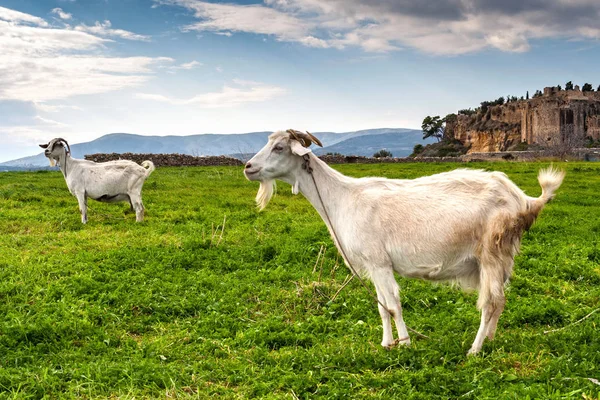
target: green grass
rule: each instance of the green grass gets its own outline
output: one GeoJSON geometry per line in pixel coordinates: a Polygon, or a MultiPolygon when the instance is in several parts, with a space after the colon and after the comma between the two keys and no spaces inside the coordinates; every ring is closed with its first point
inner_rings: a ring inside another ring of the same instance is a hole
{"type": "MultiPolygon", "coordinates": [[[[475,294],[466,294],[447,286],[399,278],[407,325],[431,337],[423,340],[413,335],[413,346],[386,351],[379,346],[382,325],[374,301],[355,279],[333,299],[348,275],[322,221],[304,197],[291,195],[289,185],[282,184],[265,212],[257,212],[253,201],[258,185],[245,180],[239,167],[158,168],[145,183],[146,222],[135,224],[135,216],[126,212],[128,205],[90,202],[89,223],[81,225],[76,199],[69,194],[60,172],[0,173],[0,398],[208,398],[217,394],[224,398],[353,398],[410,399],[459,398],[464,399],[599,398],[600,387],[586,378],[600,379],[600,311],[579,323],[572,324],[600,306],[600,164],[564,163],[568,175],[555,200],[546,207],[531,230],[525,234],[495,341],[485,343],[480,356],[465,357],[479,325],[475,294]],[[321,262],[316,264],[319,251],[325,252],[321,262]],[[545,330],[567,328],[547,335],[545,330]]],[[[457,164],[380,164],[335,166],[347,175],[409,178],[455,169],[457,164]]],[[[469,164],[469,167],[502,170],[530,195],[539,195],[536,173],[545,164],[527,163],[469,164]]]]}

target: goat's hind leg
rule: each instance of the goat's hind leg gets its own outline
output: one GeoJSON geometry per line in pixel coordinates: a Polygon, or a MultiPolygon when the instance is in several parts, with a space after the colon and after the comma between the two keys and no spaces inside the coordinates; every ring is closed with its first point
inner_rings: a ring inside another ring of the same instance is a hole
{"type": "Polygon", "coordinates": [[[485,338],[489,329],[490,324],[493,313],[493,308],[489,305],[485,305],[481,312],[481,319],[479,328],[475,339],[467,355],[473,355],[478,353],[481,349],[485,338]]]}
{"type": "Polygon", "coordinates": [[[499,318],[504,309],[505,301],[504,288],[505,276],[506,272],[512,270],[512,259],[508,259],[499,254],[484,254],[481,259],[480,284],[478,306],[481,310],[481,319],[479,328],[476,337],[467,355],[472,355],[477,353],[481,350],[485,337],[493,340],[499,318]]]}
{"type": "Polygon", "coordinates": [[[373,272],[371,277],[376,289],[379,302],[378,306],[383,326],[383,337],[381,345],[386,348],[390,348],[397,344],[410,345],[410,339],[402,314],[402,309],[399,297],[399,287],[395,279],[393,271],[391,267],[388,268],[376,268],[373,272]],[[391,323],[390,316],[394,318],[398,335],[398,339],[394,341],[391,323]]]}
{"type": "Polygon", "coordinates": [[[493,309],[487,331],[487,335],[486,335],[489,340],[493,340],[496,332],[497,324],[502,313],[506,302],[504,295],[502,298],[498,299],[493,306],[493,309]]]}
{"type": "Polygon", "coordinates": [[[130,207],[128,211],[129,212],[133,212],[131,213],[135,212],[135,211],[132,201],[131,202],[131,198],[128,194],[127,196],[129,205],[130,205],[130,207]]]}
{"type": "Polygon", "coordinates": [[[144,207],[141,199],[141,195],[136,193],[137,194],[131,194],[129,195],[130,199],[130,203],[136,213],[136,222],[139,222],[143,221],[144,217],[144,207]]]}
{"type": "Polygon", "coordinates": [[[86,192],[82,193],[77,193],[76,196],[78,202],[81,215],[81,222],[84,224],[88,223],[87,222],[87,197],[85,193],[86,192]]]}

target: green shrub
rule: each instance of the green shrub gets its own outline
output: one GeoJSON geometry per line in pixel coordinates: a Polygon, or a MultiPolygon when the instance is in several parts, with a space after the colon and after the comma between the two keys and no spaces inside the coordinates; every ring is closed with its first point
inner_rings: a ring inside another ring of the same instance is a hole
{"type": "Polygon", "coordinates": [[[392,153],[384,149],[381,150],[373,154],[373,157],[376,158],[380,158],[393,157],[392,153]]]}

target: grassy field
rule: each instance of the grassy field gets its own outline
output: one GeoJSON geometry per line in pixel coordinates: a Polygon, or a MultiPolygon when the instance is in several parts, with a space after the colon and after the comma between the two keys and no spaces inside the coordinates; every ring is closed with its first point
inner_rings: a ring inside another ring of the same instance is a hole
{"type": "MultiPolygon", "coordinates": [[[[566,398],[595,399],[600,396],[600,377],[600,311],[577,323],[600,306],[600,163],[566,163],[559,166],[568,170],[566,181],[524,239],[495,341],[485,343],[480,356],[465,357],[479,325],[475,294],[466,294],[447,286],[400,278],[406,324],[430,337],[424,340],[413,335],[413,346],[386,351],[380,347],[381,323],[375,303],[355,279],[339,292],[348,275],[321,219],[303,196],[292,196],[288,185],[283,184],[265,212],[257,212],[253,199],[259,184],[246,182],[239,167],[158,168],[147,181],[143,193],[147,221],[136,225],[134,215],[126,212],[128,205],[90,202],[89,224],[81,225],[76,199],[70,195],[60,172],[0,173],[0,398],[208,398],[217,394],[224,398],[333,398],[430,399],[434,398],[491,399],[566,398]]],[[[347,175],[410,178],[455,169],[457,164],[336,165],[347,175]]],[[[502,170],[531,196],[541,194],[535,175],[543,163],[476,163],[466,167],[502,170]]]]}

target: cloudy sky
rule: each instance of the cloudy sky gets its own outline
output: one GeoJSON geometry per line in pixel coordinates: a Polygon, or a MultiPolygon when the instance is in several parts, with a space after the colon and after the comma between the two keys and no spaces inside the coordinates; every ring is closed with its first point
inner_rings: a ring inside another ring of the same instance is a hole
{"type": "Polygon", "coordinates": [[[246,0],[214,1],[188,0],[0,0],[0,162],[37,153],[36,145],[59,135],[76,144],[114,132],[161,135],[182,135],[206,133],[235,133],[292,128],[316,131],[345,131],[379,127],[418,128],[425,115],[442,115],[502,96],[518,95],[566,82],[600,84],[600,0],[246,0]]]}

